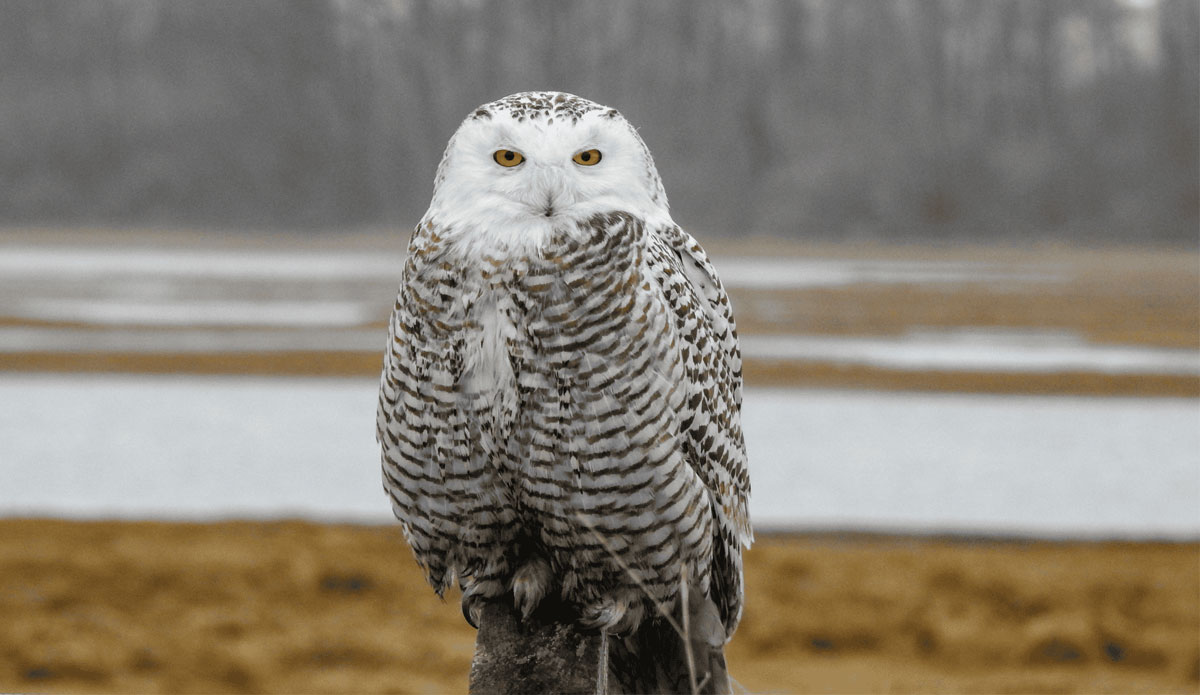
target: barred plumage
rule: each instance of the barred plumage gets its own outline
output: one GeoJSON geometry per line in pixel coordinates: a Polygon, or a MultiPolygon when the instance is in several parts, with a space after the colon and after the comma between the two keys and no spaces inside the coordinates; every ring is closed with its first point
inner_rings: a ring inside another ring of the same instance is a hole
{"type": "Polygon", "coordinates": [[[579,608],[582,620],[618,634],[631,632],[654,611],[652,600],[672,607],[679,598],[681,571],[716,604],[727,639],[740,619],[742,600],[741,548],[751,542],[745,448],[740,427],[741,366],[731,306],[713,268],[694,239],[672,222],[650,154],[632,127],[614,110],[570,95],[541,92],[514,95],[475,110],[451,140],[441,164],[430,209],[413,233],[389,332],[376,422],[386,489],[412,549],[439,594],[457,578],[468,609],[473,599],[511,594],[526,614],[551,592],[579,608]],[[495,151],[520,152],[524,161],[510,169],[492,158],[495,151]],[[571,156],[593,149],[600,163],[585,167],[571,163],[571,156]]]}

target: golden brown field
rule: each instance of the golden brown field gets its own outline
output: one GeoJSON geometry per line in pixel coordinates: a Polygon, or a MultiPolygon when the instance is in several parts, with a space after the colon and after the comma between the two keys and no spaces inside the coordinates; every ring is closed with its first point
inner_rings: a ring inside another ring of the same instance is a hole
{"type": "MultiPolygon", "coordinates": [[[[423,581],[397,528],[290,522],[164,523],[0,520],[0,690],[40,692],[464,692],[474,633],[461,617],[455,596],[441,603],[423,581]]],[[[728,652],[732,675],[750,692],[1043,693],[1193,693],[1200,690],[1200,545],[1193,543],[1067,543],[798,534],[763,536],[746,557],[748,609],[728,652]]]]}

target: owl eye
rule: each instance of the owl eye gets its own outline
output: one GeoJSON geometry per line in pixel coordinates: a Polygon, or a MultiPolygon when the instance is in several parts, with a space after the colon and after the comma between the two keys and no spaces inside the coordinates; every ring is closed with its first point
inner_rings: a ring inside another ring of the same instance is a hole
{"type": "Polygon", "coordinates": [[[496,163],[504,167],[514,167],[520,164],[524,161],[524,156],[520,153],[512,150],[500,149],[493,153],[493,158],[496,163]]]}
{"type": "Polygon", "coordinates": [[[592,166],[600,162],[602,156],[599,150],[595,149],[589,149],[578,153],[573,156],[572,160],[576,163],[583,166],[592,166]]]}

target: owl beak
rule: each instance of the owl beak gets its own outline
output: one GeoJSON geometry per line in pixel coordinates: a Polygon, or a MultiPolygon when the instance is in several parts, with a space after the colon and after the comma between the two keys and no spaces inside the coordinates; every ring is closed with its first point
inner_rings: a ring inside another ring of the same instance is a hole
{"type": "Polygon", "coordinates": [[[537,190],[541,196],[533,206],[536,210],[546,217],[552,217],[561,210],[569,202],[569,197],[564,180],[562,168],[558,166],[544,166],[538,173],[537,190]]]}

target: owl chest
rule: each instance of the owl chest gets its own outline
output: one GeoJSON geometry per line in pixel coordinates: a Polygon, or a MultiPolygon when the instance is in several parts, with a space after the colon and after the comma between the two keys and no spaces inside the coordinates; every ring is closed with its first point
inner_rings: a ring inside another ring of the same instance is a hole
{"type": "Polygon", "coordinates": [[[465,314],[460,336],[462,371],[457,380],[457,390],[469,399],[477,397],[494,397],[515,392],[516,372],[514,365],[518,353],[522,352],[521,339],[510,298],[498,293],[483,293],[464,308],[465,314]]]}

